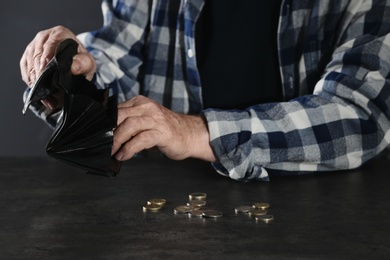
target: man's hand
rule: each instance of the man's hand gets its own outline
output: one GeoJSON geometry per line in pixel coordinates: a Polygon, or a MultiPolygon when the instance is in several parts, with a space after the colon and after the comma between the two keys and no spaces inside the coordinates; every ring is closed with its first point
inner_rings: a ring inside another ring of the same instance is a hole
{"type": "MultiPolygon", "coordinates": [[[[96,70],[96,64],[94,59],[80,43],[77,39],[75,34],[66,28],[61,26],[57,26],[50,29],[39,32],[26,48],[24,53],[20,61],[20,68],[23,81],[30,87],[31,87],[42,72],[44,68],[53,57],[57,46],[60,42],[68,38],[71,38],[75,40],[79,43],[78,52],[74,57],[71,69],[72,74],[77,75],[85,75],[88,80],[91,80],[96,70]]],[[[55,96],[51,96],[41,102],[51,109],[57,108],[58,103],[57,99],[55,96]]]]}
{"type": "Polygon", "coordinates": [[[116,159],[121,161],[129,159],[142,150],[156,147],[169,158],[179,160],[191,157],[197,158],[212,162],[216,160],[212,150],[209,144],[209,133],[205,121],[199,116],[193,116],[178,114],[160,105],[148,98],[141,96],[137,96],[118,105],[118,126],[114,131],[114,141],[112,154],[115,154],[116,159]]]}

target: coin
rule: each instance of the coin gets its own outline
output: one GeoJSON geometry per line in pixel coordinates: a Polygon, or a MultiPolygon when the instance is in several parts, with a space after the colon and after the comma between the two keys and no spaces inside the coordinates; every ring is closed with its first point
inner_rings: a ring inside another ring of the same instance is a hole
{"type": "Polygon", "coordinates": [[[203,192],[197,192],[189,194],[189,198],[190,202],[192,200],[205,200],[207,198],[207,194],[203,192]]]}
{"type": "Polygon", "coordinates": [[[190,217],[201,217],[199,218],[203,217],[203,211],[201,210],[194,210],[188,213],[190,217]]]}
{"type": "Polygon", "coordinates": [[[253,209],[249,210],[248,214],[251,216],[257,216],[266,215],[267,213],[267,211],[263,209],[257,208],[251,208],[253,209]]]}
{"type": "Polygon", "coordinates": [[[202,200],[192,200],[187,203],[188,206],[192,206],[196,208],[198,208],[202,207],[206,205],[206,201],[202,200]]]}
{"type": "Polygon", "coordinates": [[[195,209],[191,206],[186,205],[183,205],[179,206],[174,209],[174,213],[177,214],[186,214],[194,210],[195,209]]]}
{"type": "Polygon", "coordinates": [[[161,208],[162,207],[156,204],[149,204],[144,206],[143,207],[143,211],[151,211],[155,212],[160,210],[161,208]]]}
{"type": "Polygon", "coordinates": [[[165,199],[155,198],[156,199],[151,199],[147,201],[147,203],[148,205],[153,204],[161,206],[161,207],[165,205],[166,204],[166,200],[165,199]]]}
{"type": "Polygon", "coordinates": [[[251,206],[254,208],[265,209],[269,208],[270,204],[262,202],[260,203],[255,203],[251,206]]]}
{"type": "Polygon", "coordinates": [[[257,223],[259,221],[266,223],[268,223],[274,220],[274,216],[272,215],[263,215],[261,216],[256,216],[255,218],[257,223]]]}
{"type": "Polygon", "coordinates": [[[203,216],[207,218],[218,218],[223,216],[222,212],[215,210],[207,210],[203,211],[203,216]]]}
{"type": "Polygon", "coordinates": [[[250,206],[240,206],[235,208],[235,213],[241,213],[239,212],[243,213],[247,213],[252,209],[254,208],[250,206]]]}

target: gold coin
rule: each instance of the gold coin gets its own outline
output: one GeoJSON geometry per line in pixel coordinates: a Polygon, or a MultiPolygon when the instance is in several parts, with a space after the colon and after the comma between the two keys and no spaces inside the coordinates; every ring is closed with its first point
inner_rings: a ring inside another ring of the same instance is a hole
{"type": "Polygon", "coordinates": [[[251,216],[255,216],[253,217],[257,216],[266,215],[267,213],[267,211],[263,209],[257,208],[253,208],[247,213],[251,216]]]}
{"type": "Polygon", "coordinates": [[[188,206],[192,206],[196,208],[198,208],[202,207],[206,205],[206,201],[202,200],[192,200],[187,203],[188,206]]]}
{"type": "Polygon", "coordinates": [[[250,206],[240,206],[235,208],[235,213],[247,213],[252,209],[254,208],[250,206]]]}
{"type": "Polygon", "coordinates": [[[154,211],[152,212],[159,211],[161,208],[161,206],[156,204],[149,204],[144,206],[143,207],[143,211],[154,211]]]}
{"type": "Polygon", "coordinates": [[[255,203],[252,205],[254,209],[255,208],[263,209],[263,210],[268,208],[271,206],[269,205],[271,204],[262,202],[260,203],[255,203]]]}
{"type": "Polygon", "coordinates": [[[188,213],[190,217],[203,217],[203,211],[201,210],[194,210],[188,213]]]}
{"type": "Polygon", "coordinates": [[[255,218],[257,223],[259,221],[266,223],[268,223],[274,220],[274,216],[272,215],[260,215],[262,216],[256,216],[255,218]]]}
{"type": "Polygon", "coordinates": [[[148,205],[153,204],[161,206],[164,206],[166,204],[166,200],[165,199],[155,198],[156,199],[151,199],[147,201],[147,203],[148,205]]]}
{"type": "Polygon", "coordinates": [[[192,200],[206,200],[207,196],[207,194],[202,192],[197,192],[189,194],[189,198],[190,202],[192,200]]]}
{"type": "Polygon", "coordinates": [[[194,210],[195,209],[191,206],[186,205],[183,205],[179,206],[174,209],[174,213],[177,214],[186,214],[194,210]]]}
{"type": "Polygon", "coordinates": [[[209,218],[218,218],[223,216],[222,212],[215,210],[204,210],[202,214],[203,214],[204,217],[209,218]]]}

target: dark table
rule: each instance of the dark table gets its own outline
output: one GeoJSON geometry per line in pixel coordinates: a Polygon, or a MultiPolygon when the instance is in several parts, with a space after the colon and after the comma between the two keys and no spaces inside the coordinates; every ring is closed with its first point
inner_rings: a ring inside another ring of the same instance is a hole
{"type": "Polygon", "coordinates": [[[274,178],[269,182],[238,182],[219,175],[211,168],[210,164],[192,159],[178,162],[162,158],[136,158],[125,163],[118,177],[113,178],[91,175],[50,158],[0,158],[0,259],[7,259],[173,259],[341,259],[388,259],[390,252],[390,163],[389,152],[387,151],[358,170],[303,176],[274,178]],[[185,215],[174,215],[174,207],[187,203],[190,192],[206,192],[208,207],[222,211],[224,215],[221,219],[190,218],[185,215]],[[269,213],[275,216],[274,222],[267,224],[258,222],[244,214],[235,214],[234,208],[241,205],[250,205],[256,202],[270,202],[269,213]],[[143,212],[142,208],[150,198],[166,198],[167,205],[159,212],[143,212]]]}

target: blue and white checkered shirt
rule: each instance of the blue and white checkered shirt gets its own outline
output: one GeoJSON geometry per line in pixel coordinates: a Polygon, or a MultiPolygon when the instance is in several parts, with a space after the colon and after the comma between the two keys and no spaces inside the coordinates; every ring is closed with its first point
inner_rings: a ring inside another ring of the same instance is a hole
{"type": "Polygon", "coordinates": [[[140,94],[151,98],[176,112],[202,115],[206,118],[210,134],[210,142],[219,162],[215,167],[219,172],[237,180],[268,180],[271,174],[296,174],[356,168],[388,146],[390,139],[390,0],[284,0],[282,4],[278,34],[279,61],[285,102],[254,105],[243,111],[204,110],[202,104],[201,84],[197,68],[194,35],[196,22],[205,0],[104,0],[102,6],[105,24],[100,30],[79,35],[80,40],[96,59],[98,67],[95,84],[103,88],[109,88],[123,101],[140,94]]]}

